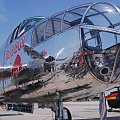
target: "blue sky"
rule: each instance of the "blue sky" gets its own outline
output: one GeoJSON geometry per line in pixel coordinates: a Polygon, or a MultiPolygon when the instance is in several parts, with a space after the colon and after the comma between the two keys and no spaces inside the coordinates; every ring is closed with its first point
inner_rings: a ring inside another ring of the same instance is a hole
{"type": "Polygon", "coordinates": [[[46,17],[51,15],[55,13],[69,8],[74,6],[83,4],[92,2],[103,1],[115,4],[116,5],[120,6],[120,1],[118,0],[0,0],[0,42],[1,44],[6,40],[8,36],[19,23],[24,19],[28,17],[35,16],[44,16],[46,17]]]}

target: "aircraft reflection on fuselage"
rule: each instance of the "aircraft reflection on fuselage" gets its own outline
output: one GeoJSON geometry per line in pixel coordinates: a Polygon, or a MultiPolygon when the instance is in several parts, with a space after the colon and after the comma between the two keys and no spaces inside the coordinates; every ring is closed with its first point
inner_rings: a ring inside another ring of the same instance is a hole
{"type": "MultiPolygon", "coordinates": [[[[5,101],[8,102],[10,101],[15,102],[38,102],[42,105],[47,106],[54,109],[61,105],[60,101],[70,101],[72,100],[77,101],[94,97],[99,93],[104,91],[116,85],[120,82],[120,42],[119,38],[120,34],[119,26],[120,28],[119,15],[120,15],[119,8],[111,4],[103,2],[98,2],[74,7],[56,14],[48,18],[40,17],[34,17],[28,18],[24,20],[14,29],[12,33],[7,40],[5,44],[1,47],[0,56],[1,56],[0,63],[0,74],[1,84],[0,89],[2,89],[1,94],[5,96],[5,101]],[[59,101],[59,105],[57,107],[55,102],[59,101]]],[[[61,110],[56,109],[58,113],[61,110]]],[[[68,111],[67,109],[64,110],[68,111]]]]}

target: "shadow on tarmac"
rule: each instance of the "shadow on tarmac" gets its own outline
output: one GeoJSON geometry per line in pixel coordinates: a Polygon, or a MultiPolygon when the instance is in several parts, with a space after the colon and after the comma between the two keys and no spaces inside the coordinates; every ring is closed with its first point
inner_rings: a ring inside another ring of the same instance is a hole
{"type": "Polygon", "coordinates": [[[17,114],[0,114],[0,116],[13,116],[22,115],[24,114],[19,113],[17,114]]]}

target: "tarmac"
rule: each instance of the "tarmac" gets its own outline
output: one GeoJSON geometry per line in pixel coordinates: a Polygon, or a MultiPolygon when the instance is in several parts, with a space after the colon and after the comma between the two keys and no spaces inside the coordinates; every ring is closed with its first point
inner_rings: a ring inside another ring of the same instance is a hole
{"type": "MultiPolygon", "coordinates": [[[[68,108],[70,111],[72,115],[72,119],[75,120],[100,120],[99,113],[99,106],[98,108],[99,102],[97,101],[90,101],[88,102],[70,102],[64,103],[64,106],[68,108]]],[[[1,109],[0,112],[0,120],[54,120],[54,114],[50,109],[44,108],[46,109],[37,108],[37,107],[36,103],[35,106],[33,114],[20,112],[14,111],[6,111],[5,109],[1,109]]],[[[116,110],[114,111],[116,112],[108,112],[107,117],[108,115],[107,120],[120,120],[120,110],[118,109],[116,110]]]]}

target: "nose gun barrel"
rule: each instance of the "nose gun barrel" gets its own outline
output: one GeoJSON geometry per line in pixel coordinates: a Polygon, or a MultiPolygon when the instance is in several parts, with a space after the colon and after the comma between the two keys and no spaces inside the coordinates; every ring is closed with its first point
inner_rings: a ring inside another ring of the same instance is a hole
{"type": "Polygon", "coordinates": [[[100,70],[100,74],[104,76],[109,74],[110,71],[108,67],[102,67],[100,70]]]}

